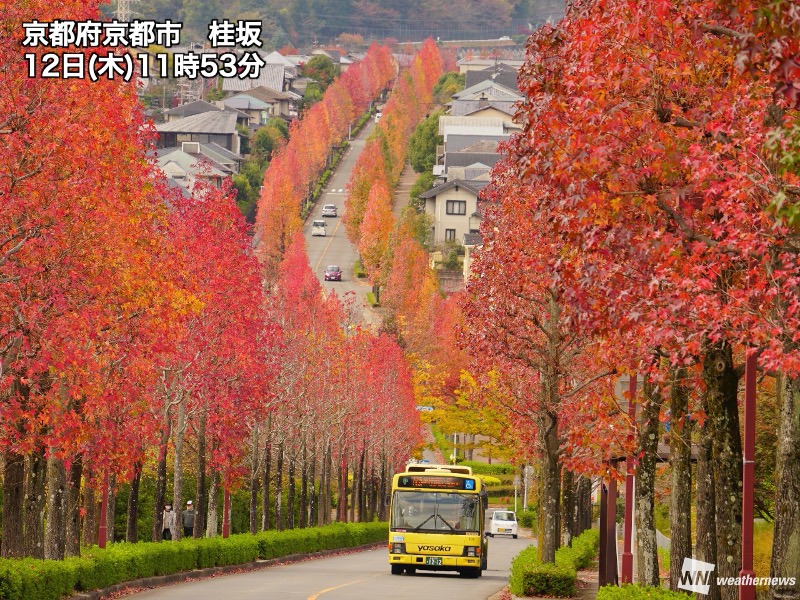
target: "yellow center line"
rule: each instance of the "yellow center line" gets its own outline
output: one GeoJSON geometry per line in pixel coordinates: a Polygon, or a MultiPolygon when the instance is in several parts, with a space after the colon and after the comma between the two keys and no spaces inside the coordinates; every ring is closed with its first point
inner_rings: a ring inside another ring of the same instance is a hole
{"type": "Polygon", "coordinates": [[[317,600],[322,594],[365,581],[370,578],[379,577],[382,574],[376,574],[369,577],[356,580],[345,583],[335,586],[324,589],[319,592],[312,595],[307,598],[307,600],[317,600]]]}
{"type": "Polygon", "coordinates": [[[334,237],[341,223],[341,216],[337,220],[337,224],[320,258],[314,269],[314,273],[316,274],[322,261],[326,255],[328,250],[334,239],[334,237]]]}

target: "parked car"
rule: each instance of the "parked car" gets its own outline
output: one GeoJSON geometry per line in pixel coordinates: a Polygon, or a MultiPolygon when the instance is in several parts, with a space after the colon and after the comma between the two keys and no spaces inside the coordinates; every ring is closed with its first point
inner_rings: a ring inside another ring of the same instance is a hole
{"type": "Polygon", "coordinates": [[[335,265],[330,265],[325,268],[324,277],[325,281],[341,281],[341,270],[339,266],[335,265]]]}
{"type": "Polygon", "coordinates": [[[332,204],[325,204],[322,209],[322,217],[337,217],[337,209],[336,205],[332,204]]]}
{"type": "Polygon", "coordinates": [[[326,237],[326,222],[323,220],[314,220],[312,223],[312,227],[311,236],[319,236],[326,237]]]}
{"type": "Polygon", "coordinates": [[[518,524],[516,519],[516,515],[514,511],[498,510],[493,512],[490,522],[490,527],[487,533],[491,538],[497,535],[510,535],[516,539],[518,534],[518,524]]]}

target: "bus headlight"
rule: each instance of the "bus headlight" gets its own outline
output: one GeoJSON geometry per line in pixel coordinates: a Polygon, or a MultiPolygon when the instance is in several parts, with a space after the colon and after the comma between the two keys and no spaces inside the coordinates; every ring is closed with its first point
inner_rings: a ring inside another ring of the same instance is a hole
{"type": "Polygon", "coordinates": [[[403,543],[393,543],[391,549],[391,553],[396,554],[404,554],[405,552],[405,544],[403,543]]]}
{"type": "Polygon", "coordinates": [[[472,547],[468,546],[466,548],[466,556],[471,557],[473,557],[480,556],[481,552],[481,550],[480,546],[476,547],[472,547]]]}

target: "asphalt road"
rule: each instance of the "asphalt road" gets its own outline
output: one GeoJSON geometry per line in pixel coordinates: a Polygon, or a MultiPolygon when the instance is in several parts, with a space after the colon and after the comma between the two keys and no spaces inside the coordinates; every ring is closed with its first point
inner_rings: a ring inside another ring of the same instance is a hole
{"type": "Polygon", "coordinates": [[[455,598],[462,600],[485,600],[507,585],[511,560],[521,550],[531,544],[531,539],[516,539],[495,537],[489,539],[488,568],[479,579],[467,579],[451,573],[418,571],[415,575],[391,575],[385,548],[272,567],[242,574],[215,577],[152,590],[126,597],[138,599],[179,600],[215,600],[222,598],[233,600],[294,600],[436,600],[455,598]]]}
{"type": "Polygon", "coordinates": [[[355,299],[355,307],[353,319],[356,323],[364,322],[373,325],[379,321],[366,304],[366,294],[372,287],[364,280],[358,280],[353,274],[353,265],[358,257],[357,249],[352,246],[347,238],[342,218],[346,193],[346,187],[355,164],[365,145],[365,141],[374,126],[374,121],[370,121],[358,137],[351,141],[346,153],[306,222],[303,230],[307,248],[307,252],[311,268],[317,276],[327,293],[335,292],[341,300],[349,294],[355,299]],[[324,282],[324,271],[328,265],[337,265],[343,270],[341,282],[324,282]],[[311,223],[318,219],[324,219],[327,224],[325,237],[311,235],[311,223]],[[320,215],[324,204],[335,204],[338,209],[338,218],[324,218],[320,215]]]}

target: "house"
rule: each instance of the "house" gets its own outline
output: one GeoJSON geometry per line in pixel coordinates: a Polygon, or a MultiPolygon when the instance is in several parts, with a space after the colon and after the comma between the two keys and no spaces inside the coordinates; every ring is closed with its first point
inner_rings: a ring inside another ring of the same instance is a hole
{"type": "Polygon", "coordinates": [[[303,96],[290,91],[280,91],[262,86],[258,86],[247,91],[248,95],[256,98],[270,105],[270,116],[278,116],[288,119],[297,116],[297,106],[303,96]]]}
{"type": "Polygon", "coordinates": [[[457,64],[460,74],[465,74],[471,70],[482,70],[488,67],[492,67],[498,64],[503,64],[507,66],[518,70],[524,64],[524,60],[502,59],[498,60],[494,59],[465,58],[458,61],[457,64]]]}
{"type": "Polygon", "coordinates": [[[495,82],[508,89],[519,91],[518,86],[518,69],[511,66],[505,63],[498,62],[494,65],[480,69],[468,70],[465,75],[465,89],[466,89],[488,80],[495,82]]]}
{"type": "Polygon", "coordinates": [[[201,152],[201,145],[196,142],[184,142],[180,147],[162,148],[155,151],[157,166],[162,170],[170,183],[178,186],[186,193],[190,193],[197,182],[203,181],[218,188],[222,186],[223,180],[230,176],[231,171],[208,156],[201,152]]]}
{"type": "Polygon", "coordinates": [[[490,79],[487,79],[453,95],[450,107],[450,116],[461,116],[475,113],[476,111],[490,107],[505,115],[513,115],[515,111],[514,106],[517,102],[523,100],[523,96],[515,89],[508,88],[490,79]]]}
{"type": "Polygon", "coordinates": [[[464,249],[463,270],[463,277],[465,282],[468,281],[471,275],[471,264],[473,260],[475,250],[479,248],[483,245],[483,240],[480,233],[468,233],[464,235],[463,242],[464,249]]]}
{"type": "MultiPolygon", "coordinates": [[[[459,178],[452,178],[421,194],[419,198],[425,200],[425,212],[433,216],[434,222],[432,233],[432,240],[435,245],[444,242],[461,242],[467,233],[477,233],[481,222],[480,197],[481,191],[488,182],[488,167],[477,179],[466,180],[459,178]]],[[[464,176],[468,175],[465,168],[464,176]]]]}
{"type": "Polygon", "coordinates": [[[166,121],[169,122],[190,116],[206,112],[223,110],[212,103],[201,100],[196,101],[190,102],[165,111],[166,121]]]}
{"type": "Polygon", "coordinates": [[[261,69],[258,77],[241,79],[237,77],[235,78],[224,78],[222,81],[222,89],[226,92],[246,92],[254,87],[264,86],[275,90],[284,91],[285,67],[281,64],[267,63],[261,69]]]}
{"type": "Polygon", "coordinates": [[[159,135],[157,148],[163,148],[179,146],[183,142],[199,142],[205,144],[214,143],[237,155],[241,153],[241,142],[239,134],[236,128],[237,120],[236,114],[230,112],[217,110],[202,113],[182,118],[155,126],[159,135]]]}
{"type": "Polygon", "coordinates": [[[224,107],[242,112],[248,116],[248,125],[264,125],[271,116],[272,105],[256,98],[248,93],[241,93],[224,99],[220,101],[224,107]]]}

